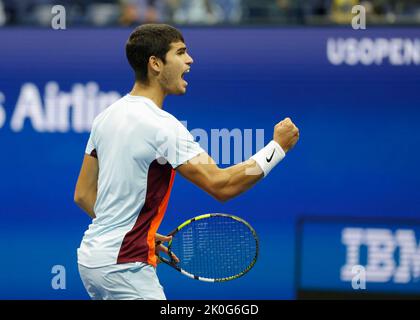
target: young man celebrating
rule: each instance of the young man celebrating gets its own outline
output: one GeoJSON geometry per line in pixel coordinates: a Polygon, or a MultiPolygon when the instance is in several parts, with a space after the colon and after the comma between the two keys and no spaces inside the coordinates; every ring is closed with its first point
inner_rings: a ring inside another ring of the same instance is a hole
{"type": "Polygon", "coordinates": [[[156,251],[167,251],[163,245],[156,246],[156,241],[165,242],[171,239],[156,233],[165,213],[176,170],[184,177],[220,201],[226,201],[244,192],[269,173],[272,168],[283,159],[285,155],[296,143],[300,132],[288,117],[275,126],[273,140],[248,160],[221,170],[215,162],[199,145],[188,131],[175,117],[163,110],[164,98],[170,94],[185,94],[188,83],[182,77],[190,70],[193,60],[187,51],[183,37],[177,29],[165,24],[148,24],[135,28],[125,45],[127,58],[135,73],[136,80],[131,92],[113,104],[95,118],[74,195],[75,202],[94,219],[85,233],[78,252],[79,271],[85,287],[92,299],[166,299],[156,274],[155,269],[157,264],[156,251]]]}

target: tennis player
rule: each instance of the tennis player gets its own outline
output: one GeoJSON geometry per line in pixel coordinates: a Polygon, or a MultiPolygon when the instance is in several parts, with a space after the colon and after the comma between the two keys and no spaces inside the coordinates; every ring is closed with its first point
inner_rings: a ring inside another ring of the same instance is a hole
{"type": "Polygon", "coordinates": [[[135,82],[131,92],[110,106],[95,118],[87,145],[83,162],[75,190],[74,200],[93,220],[85,233],[78,252],[78,265],[81,278],[88,293],[92,299],[166,299],[155,270],[157,263],[156,252],[162,251],[167,252],[167,248],[160,244],[156,246],[157,241],[165,242],[171,239],[156,233],[165,213],[176,171],[219,201],[226,201],[244,192],[269,173],[298,141],[299,131],[288,117],[275,125],[272,141],[248,160],[224,169],[219,168],[214,161],[199,145],[188,131],[174,116],[163,110],[165,96],[172,94],[179,95],[185,93],[188,85],[183,76],[190,71],[194,59],[188,54],[183,36],[177,29],[165,24],[147,24],[138,27],[132,32],[126,44],[126,56],[135,74],[135,82]]]}

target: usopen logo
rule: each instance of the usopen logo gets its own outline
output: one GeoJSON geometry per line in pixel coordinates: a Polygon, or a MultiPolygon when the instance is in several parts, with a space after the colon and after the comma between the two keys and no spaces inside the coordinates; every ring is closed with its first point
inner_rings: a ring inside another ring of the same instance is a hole
{"type": "Polygon", "coordinates": [[[390,229],[376,228],[344,228],[342,231],[342,242],[346,247],[346,263],[341,269],[341,280],[346,282],[354,280],[355,274],[354,266],[363,267],[365,279],[367,283],[387,283],[404,284],[416,282],[420,282],[420,245],[416,239],[415,231],[411,229],[398,229],[394,231],[390,229]],[[361,264],[366,261],[365,265],[361,264]]]}
{"type": "Polygon", "coordinates": [[[416,66],[420,65],[420,39],[400,38],[394,38],[390,39],[382,38],[364,38],[360,39],[352,38],[329,38],[327,41],[327,57],[329,62],[333,65],[347,65],[352,66],[360,64],[365,66],[372,65],[381,65],[387,63],[393,66],[397,66],[412,65],[416,66]]]}

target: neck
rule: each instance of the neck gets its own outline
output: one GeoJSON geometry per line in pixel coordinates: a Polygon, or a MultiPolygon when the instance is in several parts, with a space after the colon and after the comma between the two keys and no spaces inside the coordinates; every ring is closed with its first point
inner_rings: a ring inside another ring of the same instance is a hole
{"type": "Polygon", "coordinates": [[[166,96],[165,92],[162,89],[158,84],[153,84],[146,85],[137,81],[136,81],[130,93],[131,95],[136,96],[143,96],[148,98],[152,100],[158,107],[162,109],[163,107],[163,102],[166,96]]]}

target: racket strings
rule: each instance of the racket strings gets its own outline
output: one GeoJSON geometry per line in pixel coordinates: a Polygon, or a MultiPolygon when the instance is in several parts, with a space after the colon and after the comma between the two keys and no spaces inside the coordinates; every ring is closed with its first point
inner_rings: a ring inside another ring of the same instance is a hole
{"type": "Polygon", "coordinates": [[[173,239],[171,249],[180,259],[179,267],[194,275],[208,278],[219,279],[238,275],[247,269],[255,258],[257,250],[257,243],[251,230],[243,223],[233,219],[225,217],[213,217],[210,219],[204,219],[195,221],[183,228],[173,239]]]}

